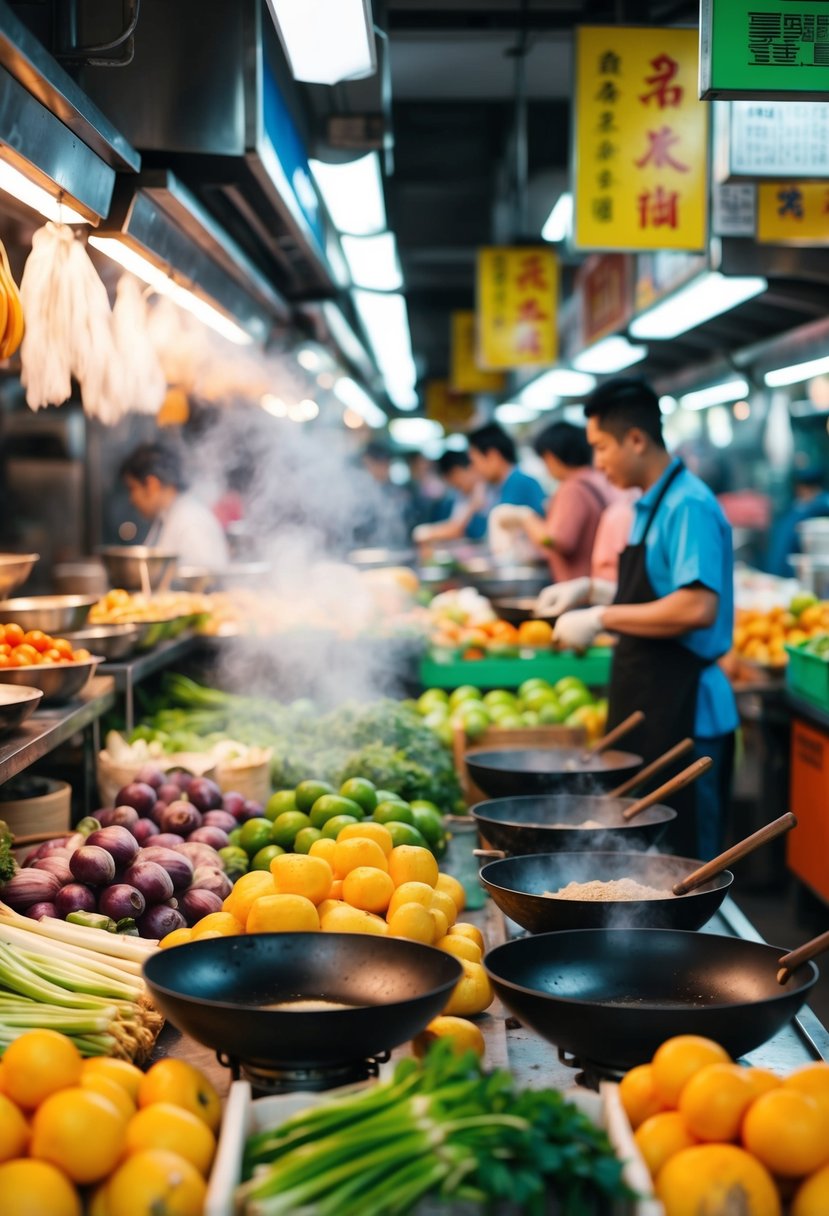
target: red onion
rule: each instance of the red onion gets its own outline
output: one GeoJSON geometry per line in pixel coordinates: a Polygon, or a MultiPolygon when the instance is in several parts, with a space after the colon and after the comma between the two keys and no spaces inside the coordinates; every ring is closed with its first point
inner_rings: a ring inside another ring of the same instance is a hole
{"type": "Polygon", "coordinates": [[[158,800],[163,802],[168,805],[182,798],[182,792],[179,786],[168,779],[162,785],[157,791],[158,800]]]}
{"type": "Polygon", "coordinates": [[[204,814],[203,819],[203,826],[217,827],[226,833],[233,831],[237,826],[237,822],[232,814],[225,810],[211,810],[204,814]]]}
{"type": "Polygon", "coordinates": [[[156,862],[137,860],[123,875],[124,883],[136,888],[150,905],[162,902],[172,896],[174,891],[173,881],[167,870],[156,862]]]}
{"type": "Polygon", "coordinates": [[[111,883],[115,876],[116,870],[115,860],[107,850],[99,846],[91,845],[86,845],[73,852],[69,863],[72,874],[80,882],[95,886],[103,886],[111,883]]]}
{"type": "Polygon", "coordinates": [[[32,868],[38,870],[44,870],[56,876],[62,885],[73,882],[73,876],[68,863],[68,856],[64,857],[53,854],[48,857],[38,859],[33,864],[32,868]]]}
{"type": "Polygon", "coordinates": [[[44,902],[53,903],[61,887],[59,879],[52,873],[39,869],[31,868],[17,872],[0,890],[0,899],[15,911],[24,911],[33,905],[44,902]]]}
{"type": "Polygon", "coordinates": [[[224,869],[222,861],[216,850],[209,846],[195,841],[191,842],[187,841],[175,847],[174,851],[187,857],[194,867],[205,865],[213,868],[224,869]]]}
{"type": "Polygon", "coordinates": [[[146,908],[146,901],[144,895],[136,888],[130,885],[120,883],[105,889],[101,894],[98,905],[99,911],[117,921],[127,918],[136,918],[142,915],[146,908]]]}
{"type": "Polygon", "coordinates": [[[87,839],[87,846],[100,846],[113,856],[117,869],[131,864],[139,850],[139,843],[133,834],[125,827],[118,825],[105,827],[91,833],[87,839]]]}
{"type": "Polygon", "coordinates": [[[135,775],[134,782],[138,784],[145,784],[150,786],[157,791],[164,782],[165,778],[164,772],[159,768],[150,763],[142,766],[135,775]]]}
{"type": "Polygon", "coordinates": [[[64,920],[71,912],[81,911],[96,912],[96,897],[90,888],[80,883],[69,883],[59,891],[54,901],[58,916],[64,920]]]}
{"type": "Polygon", "coordinates": [[[165,848],[152,844],[146,848],[142,849],[137,858],[137,862],[154,862],[167,871],[173,883],[174,889],[178,891],[187,889],[192,881],[194,867],[189,858],[175,850],[165,848]]]}
{"type": "Polygon", "coordinates": [[[193,925],[210,913],[221,911],[222,907],[222,901],[219,896],[210,891],[190,888],[181,898],[179,902],[179,908],[189,925],[193,925]]]}
{"type": "Polygon", "coordinates": [[[161,827],[164,832],[175,832],[187,836],[202,825],[201,813],[190,803],[180,800],[169,805],[163,815],[161,821],[161,827]]]}
{"type": "Polygon", "coordinates": [[[225,812],[231,814],[236,819],[244,810],[246,800],[243,794],[236,791],[229,791],[224,793],[222,801],[222,805],[225,812]]]}
{"type": "Polygon", "coordinates": [[[186,927],[186,921],[179,911],[162,905],[158,905],[148,909],[137,921],[137,925],[140,935],[145,938],[160,939],[177,929],[186,927]]]}
{"type": "Polygon", "coordinates": [[[210,826],[203,826],[190,833],[188,841],[205,844],[217,850],[217,851],[228,844],[228,837],[227,833],[218,827],[210,826]]]}
{"type": "Polygon", "coordinates": [[[132,829],[132,832],[136,840],[142,845],[150,839],[159,835],[159,827],[153,820],[149,818],[139,819],[132,829]]]}
{"type": "Polygon", "coordinates": [[[179,845],[184,843],[184,837],[176,833],[170,833],[162,832],[152,838],[151,843],[154,846],[163,847],[172,849],[179,845]]]}
{"type": "Polygon", "coordinates": [[[157,799],[156,789],[151,785],[145,783],[134,781],[121,789],[116,796],[116,806],[129,806],[135,809],[141,817],[147,816],[157,799]]]}
{"type": "Polygon", "coordinates": [[[113,808],[99,812],[98,819],[102,826],[123,826],[130,829],[138,821],[139,816],[137,811],[132,806],[120,805],[113,808]]]}
{"type": "Polygon", "coordinates": [[[222,808],[222,792],[216,783],[205,777],[197,777],[192,780],[187,790],[188,797],[195,807],[202,812],[222,808]]]}
{"type": "Polygon", "coordinates": [[[211,891],[222,899],[226,898],[232,891],[233,883],[226,873],[215,868],[201,865],[195,870],[190,889],[198,889],[211,891]]]}
{"type": "Polygon", "coordinates": [[[40,902],[30,906],[26,911],[25,915],[33,919],[38,920],[44,917],[58,918],[55,904],[48,902],[40,902]]]}

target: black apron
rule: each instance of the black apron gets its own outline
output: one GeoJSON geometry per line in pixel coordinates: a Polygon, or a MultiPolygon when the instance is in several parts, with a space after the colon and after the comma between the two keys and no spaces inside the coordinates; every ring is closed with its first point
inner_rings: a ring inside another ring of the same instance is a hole
{"type": "MultiPolygon", "coordinates": [[[[655,639],[620,634],[614,651],[609,692],[608,730],[612,728],[637,709],[645,713],[645,721],[627,736],[622,746],[643,757],[646,764],[686,737],[694,736],[698,688],[701,673],[709,664],[675,639],[655,639]]],[[[629,544],[620,556],[618,586],[614,602],[621,604],[643,604],[658,599],[648,575],[646,564],[646,541],[651,527],[668,489],[686,467],[679,461],[665,481],[652,507],[639,544],[629,544]]],[[[679,813],[665,840],[670,848],[681,855],[695,858],[697,845],[695,792],[692,786],[670,797],[670,805],[679,813]]],[[[658,777],[659,785],[689,762],[686,757],[682,763],[663,771],[658,777]]]]}

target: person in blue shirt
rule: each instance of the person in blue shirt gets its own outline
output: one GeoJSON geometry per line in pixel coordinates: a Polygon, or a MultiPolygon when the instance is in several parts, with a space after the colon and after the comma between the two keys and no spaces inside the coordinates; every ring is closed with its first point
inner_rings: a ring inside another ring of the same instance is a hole
{"type": "Polygon", "coordinates": [[[587,437],[593,448],[595,464],[620,489],[640,487],[628,546],[621,556],[617,587],[560,585],[555,636],[559,644],[583,651],[602,630],[618,634],[611,674],[608,727],[613,727],[635,710],[644,710],[645,722],[626,738],[624,747],[650,761],[687,736],[693,737],[697,754],[713,757],[713,766],[703,778],[670,802],[678,812],[671,838],[676,851],[706,860],[721,851],[730,792],[737,713],[733,690],[716,661],[730,649],[733,629],[733,552],[730,526],[710,489],[665,449],[658,400],[651,386],[638,378],[617,378],[600,385],[586,401],[587,437]],[[592,603],[590,607],[573,610],[578,603],[592,603]]]}
{"type": "Polygon", "coordinates": [[[767,562],[767,572],[780,577],[789,578],[797,575],[790,558],[802,552],[797,529],[802,522],[816,517],[829,516],[829,495],[824,486],[824,473],[821,467],[813,466],[794,472],[793,496],[794,500],[789,508],[774,525],[771,532],[767,562]]]}
{"type": "Polygon", "coordinates": [[[419,545],[465,539],[476,542],[485,538],[487,527],[489,506],[486,487],[472,467],[467,451],[448,450],[437,460],[437,469],[453,495],[453,505],[448,518],[442,521],[419,526],[413,532],[413,538],[419,545]]]}
{"type": "Polygon", "coordinates": [[[546,496],[539,482],[518,468],[516,448],[512,439],[497,423],[490,423],[471,433],[468,437],[470,458],[474,469],[481,478],[494,489],[494,506],[508,505],[529,507],[540,516],[544,516],[546,496]]]}

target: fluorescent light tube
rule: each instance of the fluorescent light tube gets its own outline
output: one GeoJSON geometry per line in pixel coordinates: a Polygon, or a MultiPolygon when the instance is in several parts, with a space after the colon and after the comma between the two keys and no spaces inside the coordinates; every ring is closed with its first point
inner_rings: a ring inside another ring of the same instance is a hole
{"type": "Polygon", "coordinates": [[[734,379],[717,383],[702,389],[681,396],[680,404],[683,409],[698,410],[712,406],[743,399],[749,392],[749,385],[745,379],[741,378],[734,379]]]}
{"type": "Polygon", "coordinates": [[[562,242],[568,240],[572,234],[573,220],[573,195],[569,192],[563,192],[559,197],[552,209],[541,231],[542,239],[549,242],[562,242]]]}
{"type": "Polygon", "coordinates": [[[405,297],[399,294],[384,294],[363,290],[354,290],[353,297],[356,309],[365,330],[377,364],[383,376],[389,396],[398,408],[414,409],[418,401],[416,392],[417,374],[412,353],[405,297]]]}
{"type": "Polygon", "coordinates": [[[337,164],[311,160],[310,167],[334,226],[341,232],[359,236],[371,235],[382,232],[387,225],[379,154],[373,152],[356,160],[337,164]]]}
{"type": "Polygon", "coordinates": [[[377,235],[361,237],[346,235],[342,236],[342,246],[353,284],[360,288],[377,291],[397,291],[403,286],[403,278],[398,256],[395,235],[389,231],[377,235]]]}
{"type": "Polygon", "coordinates": [[[385,413],[360,384],[350,377],[340,377],[335,384],[333,391],[343,405],[356,414],[368,425],[373,428],[383,427],[387,421],[387,417],[385,413]]]}
{"type": "Polygon", "coordinates": [[[231,342],[240,345],[250,344],[253,340],[249,334],[224,314],[191,291],[176,283],[167,273],[118,238],[90,236],[87,241],[91,246],[112,259],[152,287],[157,293],[169,297],[172,301],[231,342]]]}
{"type": "Polygon", "coordinates": [[[495,412],[496,420],[505,425],[518,425],[533,421],[538,418],[538,412],[518,402],[506,402],[496,407],[495,412]]]}
{"type": "Polygon", "coordinates": [[[305,82],[332,85],[344,80],[358,79],[373,75],[376,70],[376,49],[370,0],[268,0],[268,4],[295,79],[305,82]]]}
{"type": "Polygon", "coordinates": [[[674,396],[668,395],[664,395],[659,398],[659,403],[660,411],[663,416],[668,416],[676,412],[678,408],[678,401],[674,396]]]}
{"type": "Polygon", "coordinates": [[[725,276],[715,270],[704,273],[634,319],[628,329],[634,338],[660,340],[673,338],[692,329],[756,296],[767,288],[767,279],[757,276],[725,276]]]}
{"type": "Polygon", "coordinates": [[[394,441],[402,446],[418,446],[430,440],[437,439],[444,433],[440,424],[434,420],[422,417],[415,418],[400,418],[392,420],[389,425],[389,431],[394,441]]]}
{"type": "Polygon", "coordinates": [[[587,395],[596,385],[595,377],[584,372],[561,368],[556,368],[544,373],[521,389],[517,399],[524,405],[538,409],[550,409],[555,407],[561,397],[578,397],[587,395]]]}
{"type": "Polygon", "coordinates": [[[53,222],[68,224],[88,224],[88,220],[77,212],[31,180],[7,161],[0,159],[0,189],[53,222]]]}
{"type": "Polygon", "coordinates": [[[572,360],[573,367],[580,371],[601,374],[607,374],[619,372],[641,361],[647,356],[648,346],[631,344],[624,336],[614,335],[601,340],[582,352],[572,360]]]}
{"type": "Polygon", "coordinates": [[[824,357],[773,370],[765,374],[764,381],[767,386],[774,388],[801,382],[823,374],[829,373],[829,357],[824,357]]]}

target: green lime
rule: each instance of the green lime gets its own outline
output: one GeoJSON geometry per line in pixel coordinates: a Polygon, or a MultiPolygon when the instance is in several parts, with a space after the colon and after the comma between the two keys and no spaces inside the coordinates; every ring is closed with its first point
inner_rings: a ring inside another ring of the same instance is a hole
{"type": "Polygon", "coordinates": [[[525,710],[534,711],[538,712],[544,704],[555,703],[558,699],[556,693],[551,689],[535,689],[528,692],[526,696],[522,698],[522,704],[525,710]]]}
{"type": "Polygon", "coordinates": [[[423,718],[423,723],[433,729],[441,727],[444,723],[449,721],[449,711],[445,706],[440,709],[432,711],[423,718]]]}
{"type": "Polygon", "coordinates": [[[421,832],[411,823],[400,821],[392,821],[385,824],[391,835],[394,848],[403,845],[414,845],[425,848],[429,847],[427,841],[421,832]]]}
{"type": "Polygon", "coordinates": [[[331,839],[336,839],[342,829],[346,826],[360,822],[357,818],[351,815],[341,814],[333,817],[327,820],[322,829],[322,836],[331,839]]]}
{"type": "Polygon", "coordinates": [[[443,813],[439,806],[434,802],[426,799],[413,799],[410,804],[412,810],[427,810],[442,820],[443,813]]]}
{"type": "Polygon", "coordinates": [[[562,693],[570,689],[576,689],[582,691],[587,691],[586,686],[582,680],[575,676],[566,676],[558,680],[554,686],[554,691],[557,696],[561,697],[562,693]]]}
{"type": "Polygon", "coordinates": [[[503,703],[498,703],[490,708],[489,713],[492,722],[498,726],[504,717],[513,717],[519,710],[517,702],[511,705],[503,703]]]}
{"type": "Polygon", "coordinates": [[[478,713],[470,713],[464,716],[463,722],[465,731],[468,739],[474,741],[480,738],[489,728],[491,724],[491,720],[489,716],[485,711],[478,713]]]}
{"type": "Polygon", "coordinates": [[[228,835],[228,845],[241,848],[241,826],[232,830],[228,835]]]}
{"type": "Polygon", "coordinates": [[[487,708],[500,704],[508,705],[513,708],[516,702],[516,698],[514,694],[507,690],[501,689],[496,689],[485,694],[483,701],[487,708]]]}
{"type": "Polygon", "coordinates": [[[285,811],[274,821],[271,833],[271,842],[283,849],[290,849],[299,831],[312,825],[308,815],[298,811],[285,811]]]}
{"type": "Polygon", "coordinates": [[[509,659],[518,658],[520,653],[519,647],[515,644],[507,641],[495,639],[489,645],[487,651],[488,655],[494,658],[509,659]]]}
{"type": "Polygon", "coordinates": [[[292,790],[280,790],[272,794],[265,806],[263,815],[273,822],[281,814],[287,812],[297,812],[296,793],[292,790]]]}
{"type": "Polygon", "coordinates": [[[452,726],[448,719],[444,719],[442,723],[433,728],[435,735],[444,746],[451,749],[454,744],[454,731],[452,726]]]}
{"type": "Polygon", "coordinates": [[[405,801],[398,793],[384,789],[376,789],[377,805],[387,801],[405,802],[405,801]]]}
{"type": "Polygon", "coordinates": [[[519,687],[518,694],[521,699],[525,699],[532,691],[540,689],[550,691],[551,687],[550,683],[544,679],[536,677],[537,678],[531,678],[523,682],[519,687]]]}
{"type": "Polygon", "coordinates": [[[274,857],[285,854],[285,849],[275,844],[271,844],[261,849],[253,856],[250,866],[251,870],[269,870],[270,864],[274,857]]]}
{"type": "Polygon", "coordinates": [[[448,695],[444,690],[436,689],[428,689],[419,697],[416,703],[417,710],[424,716],[439,706],[446,707],[449,700],[448,695]]]}
{"type": "Polygon", "coordinates": [[[524,726],[530,728],[538,726],[540,721],[538,712],[531,711],[524,711],[521,715],[521,720],[524,726]]]}
{"type": "Polygon", "coordinates": [[[318,829],[314,827],[303,827],[294,839],[293,851],[297,853],[305,854],[309,853],[311,847],[314,842],[322,837],[322,832],[318,829]]]}
{"type": "Polygon", "coordinates": [[[417,807],[412,806],[412,811],[414,818],[414,825],[426,840],[430,846],[435,845],[444,835],[443,819],[438,811],[421,806],[417,807]]]}
{"type": "Polygon", "coordinates": [[[375,822],[386,824],[390,822],[405,822],[413,825],[415,821],[413,812],[409,805],[400,801],[391,800],[380,803],[374,811],[372,818],[375,822]]]}
{"type": "Polygon", "coordinates": [[[240,840],[240,847],[251,857],[261,849],[272,843],[272,826],[271,821],[262,817],[258,817],[249,820],[242,825],[240,840]]]}
{"type": "Polygon", "coordinates": [[[308,814],[315,802],[324,795],[335,794],[336,792],[333,786],[326,782],[318,780],[307,780],[300,783],[295,789],[296,809],[308,814]]]}
{"type": "Polygon", "coordinates": [[[557,701],[546,703],[538,710],[538,721],[540,725],[556,725],[562,723],[567,715],[566,712],[557,701]]]}
{"type": "Polygon", "coordinates": [[[568,716],[578,709],[585,707],[592,707],[593,703],[593,699],[589,690],[572,687],[563,691],[559,698],[559,704],[561,708],[568,716]]]}
{"type": "Polygon", "coordinates": [[[814,593],[808,592],[801,592],[791,599],[789,610],[796,617],[800,615],[805,609],[814,605],[819,602],[817,597],[814,593]]]}
{"type": "Polygon", "coordinates": [[[462,703],[469,700],[482,701],[482,692],[477,688],[470,685],[463,685],[454,690],[449,697],[449,705],[454,708],[458,706],[462,703]]]}
{"type": "Polygon", "coordinates": [[[498,724],[500,728],[509,730],[514,729],[520,729],[524,724],[520,714],[514,713],[501,718],[498,724]]]}
{"type": "Polygon", "coordinates": [[[326,793],[316,800],[310,811],[310,819],[311,825],[321,829],[329,819],[339,815],[349,815],[358,820],[365,818],[363,808],[353,800],[333,793],[326,793]]]}
{"type": "Polygon", "coordinates": [[[243,849],[231,846],[225,846],[217,852],[229,877],[234,880],[248,871],[249,863],[248,855],[243,849]]]}
{"type": "Polygon", "coordinates": [[[339,792],[340,796],[351,800],[359,805],[365,813],[370,815],[377,804],[377,793],[373,783],[364,778],[355,777],[346,781],[341,787],[339,792]]]}

